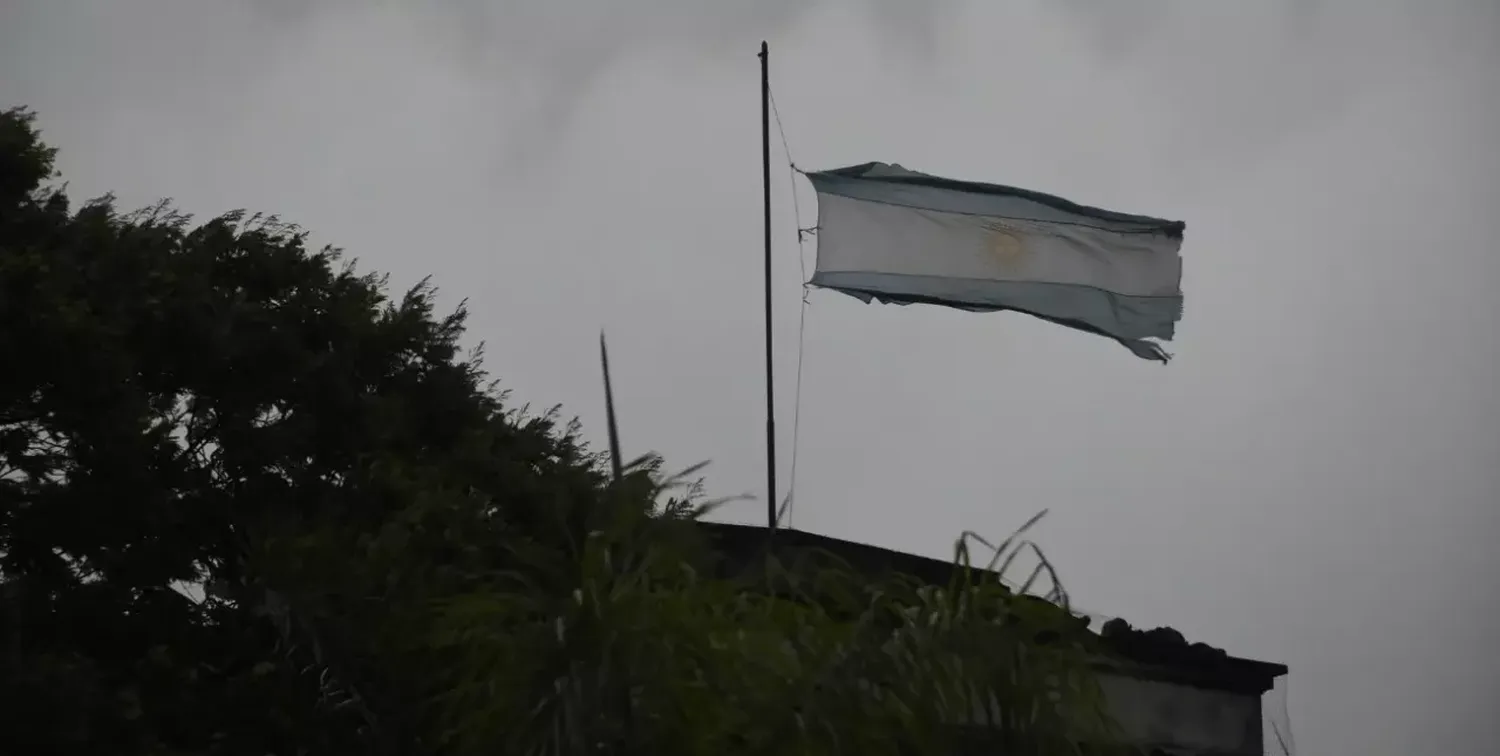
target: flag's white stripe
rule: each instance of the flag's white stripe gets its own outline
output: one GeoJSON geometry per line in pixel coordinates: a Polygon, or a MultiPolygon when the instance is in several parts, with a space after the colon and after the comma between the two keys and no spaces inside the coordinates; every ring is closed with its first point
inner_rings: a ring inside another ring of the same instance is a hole
{"type": "Polygon", "coordinates": [[[1094,226],[946,212],[851,198],[819,191],[819,204],[817,272],[826,281],[831,274],[859,273],[979,282],[1045,283],[1098,289],[1129,297],[1180,298],[1181,259],[1179,253],[1181,240],[1161,233],[1118,233],[1094,226]]]}

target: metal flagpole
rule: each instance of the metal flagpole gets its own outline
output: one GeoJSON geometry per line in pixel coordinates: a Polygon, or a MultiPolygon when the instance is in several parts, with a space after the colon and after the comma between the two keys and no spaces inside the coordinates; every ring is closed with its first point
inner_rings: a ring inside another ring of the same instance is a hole
{"type": "Polygon", "coordinates": [[[764,217],[765,334],[767,485],[766,504],[769,530],[774,530],[777,524],[776,489],[776,461],[772,334],[772,233],[770,143],[770,93],[767,43],[763,41],[759,53],[761,72],[762,149],[764,217]]]}

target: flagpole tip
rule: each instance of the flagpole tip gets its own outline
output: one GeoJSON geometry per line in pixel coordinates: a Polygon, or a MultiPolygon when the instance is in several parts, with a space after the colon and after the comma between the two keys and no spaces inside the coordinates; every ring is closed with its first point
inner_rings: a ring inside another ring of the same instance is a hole
{"type": "Polygon", "coordinates": [[[760,46],[759,57],[765,57],[768,53],[768,46],[767,42],[763,40],[760,46]]]}

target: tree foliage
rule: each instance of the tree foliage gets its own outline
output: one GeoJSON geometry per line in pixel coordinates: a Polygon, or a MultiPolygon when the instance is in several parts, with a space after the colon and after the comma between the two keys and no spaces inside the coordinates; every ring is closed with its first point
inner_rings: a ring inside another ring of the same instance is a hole
{"type": "Polygon", "coordinates": [[[1030,752],[1060,752],[1104,724],[1088,672],[1089,636],[1053,605],[1027,600],[977,571],[937,589],[904,580],[871,581],[837,566],[766,563],[751,575],[723,573],[695,521],[704,508],[647,457],[614,482],[571,424],[510,407],[463,344],[465,309],[439,316],[429,284],[390,299],[383,277],[357,271],[333,249],[309,249],[304,232],[270,217],[232,213],[198,224],[166,205],[122,213],[108,197],[72,208],[27,110],[0,113],[0,598],[0,706],[18,726],[0,727],[0,753],[270,754],[906,753],[953,747],[965,712],[1005,712],[989,728],[1030,752]]]}

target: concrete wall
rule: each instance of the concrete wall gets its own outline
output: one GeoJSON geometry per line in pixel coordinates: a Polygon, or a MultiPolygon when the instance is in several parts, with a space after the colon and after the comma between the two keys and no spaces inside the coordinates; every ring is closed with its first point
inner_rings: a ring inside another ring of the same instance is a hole
{"type": "Polygon", "coordinates": [[[1198,688],[1179,684],[1138,679],[1116,675],[1104,675],[1100,680],[1109,708],[1126,735],[1133,743],[1202,756],[1263,756],[1261,704],[1260,696],[1198,688]]]}

